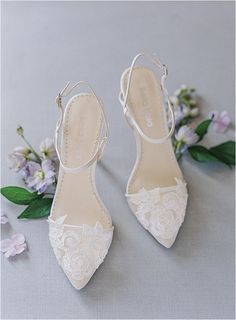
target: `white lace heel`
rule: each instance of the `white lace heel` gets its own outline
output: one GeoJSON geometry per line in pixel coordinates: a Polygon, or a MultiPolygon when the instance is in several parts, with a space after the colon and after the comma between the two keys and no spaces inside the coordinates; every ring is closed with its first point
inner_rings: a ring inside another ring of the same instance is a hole
{"type": "Polygon", "coordinates": [[[49,220],[49,238],[57,260],[73,286],[77,289],[83,288],[88,282],[96,270],[103,261],[107,253],[111,243],[113,235],[113,228],[111,218],[109,213],[102,202],[98,194],[95,183],[95,169],[98,159],[101,155],[108,138],[108,126],[101,102],[97,97],[89,85],[81,80],[69,89],[69,82],[67,85],[57,97],[56,101],[61,112],[61,116],[57,123],[55,135],[55,145],[60,163],[58,182],[49,220]],[[79,94],[72,97],[68,102],[64,110],[62,103],[62,98],[68,96],[74,88],[79,85],[85,85],[89,87],[91,94],[79,94]],[[60,130],[62,127],[62,132],[59,137],[60,130]]]}
{"type": "Polygon", "coordinates": [[[175,121],[171,103],[164,85],[167,75],[167,67],[161,63],[158,59],[145,53],[140,53],[134,59],[129,69],[125,70],[121,78],[121,88],[120,99],[126,120],[133,130],[136,139],[137,151],[137,157],[127,185],[126,195],[129,206],[142,226],[146,229],[165,247],[170,248],[175,240],[179,229],[184,219],[187,203],[188,196],[185,182],[175,156],[172,146],[170,138],[174,131],[175,127],[175,121]],[[136,60],[143,55],[162,71],[161,82],[159,83],[156,76],[150,68],[142,66],[136,67],[136,60]],[[171,129],[168,128],[163,98],[166,99],[171,119],[171,129]]]}

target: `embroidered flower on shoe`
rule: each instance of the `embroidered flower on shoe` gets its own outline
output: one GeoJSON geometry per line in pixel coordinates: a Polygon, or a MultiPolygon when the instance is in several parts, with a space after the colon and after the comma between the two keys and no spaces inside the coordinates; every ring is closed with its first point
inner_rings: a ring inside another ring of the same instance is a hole
{"type": "Polygon", "coordinates": [[[63,263],[65,271],[69,272],[75,279],[80,281],[84,279],[84,278],[88,278],[96,269],[90,256],[87,251],[90,248],[86,248],[80,247],[79,249],[75,251],[69,252],[65,255],[63,259],[63,263]]]}
{"type": "Polygon", "coordinates": [[[49,232],[49,238],[55,254],[59,262],[67,274],[73,278],[80,281],[92,275],[105,258],[111,242],[113,233],[113,229],[105,230],[101,224],[97,222],[95,226],[93,227],[87,225],[77,226],[72,226],[64,224],[66,216],[64,216],[54,221],[49,218],[50,229],[49,232]]]}
{"type": "Polygon", "coordinates": [[[135,213],[140,223],[156,237],[159,237],[165,239],[169,239],[173,237],[176,233],[180,227],[184,219],[185,212],[187,201],[187,194],[186,183],[179,179],[175,179],[178,185],[168,188],[156,188],[151,190],[147,190],[143,188],[136,194],[129,195],[129,200],[132,204],[136,206],[136,211],[135,213]]]}
{"type": "Polygon", "coordinates": [[[138,192],[139,193],[132,196],[132,203],[138,206],[139,210],[143,212],[148,212],[154,208],[156,204],[160,201],[160,188],[156,188],[149,191],[148,191],[144,188],[143,188],[138,192]]]}
{"type": "Polygon", "coordinates": [[[174,211],[165,207],[160,205],[161,206],[158,206],[151,212],[150,217],[150,229],[151,233],[160,237],[163,239],[168,239],[172,237],[178,230],[180,225],[177,218],[176,217],[174,211]]]}

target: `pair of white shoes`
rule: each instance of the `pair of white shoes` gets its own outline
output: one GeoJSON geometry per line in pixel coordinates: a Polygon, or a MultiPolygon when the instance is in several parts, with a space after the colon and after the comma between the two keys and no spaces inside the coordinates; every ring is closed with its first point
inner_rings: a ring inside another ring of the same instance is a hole
{"type": "MultiPolygon", "coordinates": [[[[111,217],[98,194],[95,183],[95,170],[97,162],[101,157],[108,138],[108,125],[101,102],[89,85],[81,81],[69,88],[69,83],[57,97],[56,101],[61,112],[61,116],[57,124],[55,136],[55,144],[60,163],[58,182],[49,220],[49,238],[58,262],[74,287],[79,290],[85,286],[104,259],[112,241],[113,229],[111,217]],[[66,107],[62,107],[62,99],[70,94],[73,89],[79,85],[87,85],[92,92],[75,95],[68,101],[66,107]]],[[[123,74],[121,78],[121,86],[120,101],[123,107],[125,118],[135,133],[137,148],[137,158],[127,185],[126,196],[130,208],[142,226],[150,232],[156,240],[169,249],[174,242],[185,215],[188,195],[185,182],[175,157],[170,138],[175,128],[174,116],[171,103],[164,85],[167,74],[167,67],[154,57],[146,54],[138,54],[134,59],[130,67],[123,74]],[[134,66],[140,56],[145,56],[162,71],[161,82],[159,82],[151,69],[143,66],[134,66]],[[170,131],[167,122],[167,115],[163,100],[167,101],[171,122],[170,131]]]]}

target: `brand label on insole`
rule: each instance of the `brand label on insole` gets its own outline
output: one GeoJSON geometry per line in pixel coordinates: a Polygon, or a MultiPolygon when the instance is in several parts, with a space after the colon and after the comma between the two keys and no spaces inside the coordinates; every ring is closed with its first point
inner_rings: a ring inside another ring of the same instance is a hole
{"type": "Polygon", "coordinates": [[[140,96],[142,104],[144,116],[147,127],[151,127],[153,126],[153,122],[152,117],[151,108],[148,103],[148,99],[145,87],[141,87],[139,91],[140,92],[140,96]]]}
{"type": "Polygon", "coordinates": [[[87,138],[88,131],[87,124],[88,122],[87,115],[83,113],[80,116],[79,122],[78,125],[77,142],[76,142],[78,147],[76,156],[77,160],[81,161],[84,159],[85,153],[85,149],[87,138]]]}

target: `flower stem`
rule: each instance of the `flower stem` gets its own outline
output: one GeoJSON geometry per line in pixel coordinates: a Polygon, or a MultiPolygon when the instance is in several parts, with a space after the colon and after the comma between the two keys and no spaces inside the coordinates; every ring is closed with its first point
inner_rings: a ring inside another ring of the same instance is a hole
{"type": "Polygon", "coordinates": [[[182,145],[182,141],[178,141],[175,143],[175,147],[174,150],[176,154],[177,154],[179,150],[182,145]]]}
{"type": "Polygon", "coordinates": [[[49,195],[54,196],[56,194],[52,193],[44,193],[44,195],[49,195]]]}
{"type": "Polygon", "coordinates": [[[177,141],[174,146],[174,150],[177,161],[178,161],[182,158],[183,154],[180,150],[183,144],[183,142],[181,141],[177,141]]]}
{"type": "Polygon", "coordinates": [[[178,153],[180,154],[176,154],[177,161],[178,161],[182,158],[183,154],[184,153],[178,153]]]}
{"type": "Polygon", "coordinates": [[[39,163],[41,164],[42,161],[40,157],[33,147],[28,141],[25,137],[24,135],[20,135],[25,142],[27,144],[31,151],[34,155],[39,163]]]}

